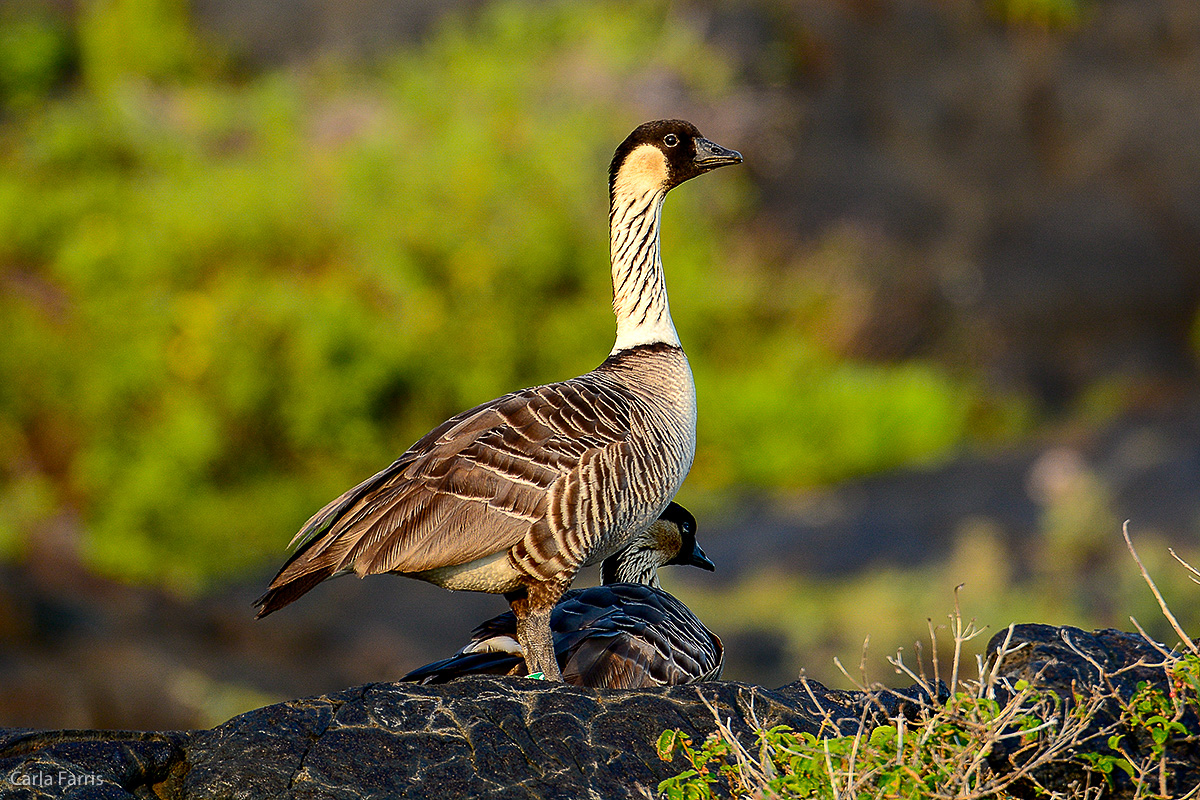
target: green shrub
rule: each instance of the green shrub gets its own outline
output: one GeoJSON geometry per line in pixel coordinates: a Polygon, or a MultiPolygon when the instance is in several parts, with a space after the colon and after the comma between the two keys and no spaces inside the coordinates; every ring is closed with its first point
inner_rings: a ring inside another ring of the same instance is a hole
{"type": "MultiPolygon", "coordinates": [[[[1005,703],[992,699],[997,669],[975,681],[968,681],[940,706],[929,704],[920,708],[915,719],[897,718],[895,723],[870,727],[864,720],[854,735],[840,735],[830,719],[814,734],[779,725],[755,731],[755,744],[746,747],[713,709],[717,728],[696,748],[691,737],[680,729],[666,729],[656,742],[662,761],[683,760],[686,769],[659,783],[658,794],[668,800],[704,800],[727,797],[779,798],[783,800],[872,797],[923,799],[954,797],[1003,800],[1027,796],[1066,797],[1039,784],[1039,769],[1062,776],[1064,767],[1098,777],[1112,789],[1115,769],[1131,778],[1135,798],[1167,797],[1171,748],[1183,753],[1195,737],[1182,720],[1195,718],[1200,706],[1196,680],[1200,659],[1191,653],[1167,658],[1165,667],[1173,682],[1169,695],[1142,682],[1133,697],[1126,700],[1099,684],[1090,696],[1077,696],[1069,706],[1054,695],[1033,690],[1026,681],[1015,682],[1005,703]],[[996,771],[987,758],[1002,740],[1014,743],[1011,769],[996,771]],[[1119,720],[1100,726],[1104,706],[1116,702],[1122,708],[1119,720]]],[[[1086,796],[1101,796],[1090,780],[1086,796]]]]}
{"type": "Polygon", "coordinates": [[[65,25],[50,17],[27,11],[21,14],[11,12],[0,16],[0,106],[14,112],[22,113],[47,100],[53,90],[65,80],[76,60],[71,39],[65,25]]]}
{"type": "Polygon", "coordinates": [[[1059,30],[1075,27],[1082,21],[1086,10],[1086,0],[990,0],[988,8],[994,16],[1009,26],[1048,30],[1059,30]]]}

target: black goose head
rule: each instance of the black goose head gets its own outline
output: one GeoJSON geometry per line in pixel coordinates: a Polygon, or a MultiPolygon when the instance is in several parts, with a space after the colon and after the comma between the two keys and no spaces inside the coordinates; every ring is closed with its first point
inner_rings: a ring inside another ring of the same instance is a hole
{"type": "Polygon", "coordinates": [[[705,554],[696,540],[696,520],[690,512],[675,502],[671,502],[660,516],[659,520],[674,523],[680,531],[681,541],[677,555],[665,562],[665,565],[677,565],[694,566],[710,571],[715,571],[715,565],[705,554]]]}
{"type": "Polygon", "coordinates": [[[693,515],[677,503],[672,502],[646,531],[639,534],[627,545],[602,563],[601,572],[602,583],[633,582],[657,586],[657,567],[669,565],[695,566],[713,572],[716,567],[696,542],[696,521],[693,515]]]}
{"type": "Polygon", "coordinates": [[[610,195],[616,192],[620,182],[629,181],[636,185],[659,186],[666,191],[694,177],[722,166],[741,163],[743,159],[740,153],[720,146],[703,137],[692,123],[682,120],[659,120],[641,124],[618,146],[610,166],[610,195]]]}

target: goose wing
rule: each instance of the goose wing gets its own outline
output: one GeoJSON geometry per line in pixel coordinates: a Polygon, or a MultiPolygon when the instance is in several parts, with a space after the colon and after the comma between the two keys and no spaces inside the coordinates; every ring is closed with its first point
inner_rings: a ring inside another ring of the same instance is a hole
{"type": "MultiPolygon", "coordinates": [[[[689,683],[719,678],[723,662],[722,640],[705,627],[682,602],[662,590],[638,584],[619,583],[568,592],[554,610],[551,620],[555,651],[566,683],[597,688],[638,688],[689,683]]],[[[464,675],[493,674],[524,674],[524,662],[515,647],[515,616],[509,611],[480,624],[472,633],[472,642],[452,657],[421,667],[401,679],[423,683],[442,683],[464,675]]]]}
{"type": "Polygon", "coordinates": [[[569,381],[518,391],[457,415],[428,433],[390,466],[343,494],[316,513],[292,540],[296,548],[259,602],[261,616],[287,604],[327,577],[351,571],[361,576],[385,572],[414,572],[462,564],[506,550],[532,532],[537,552],[548,559],[561,550],[552,531],[572,526],[573,503],[551,503],[553,497],[572,498],[587,466],[620,463],[631,428],[631,398],[593,373],[569,381]],[[547,524],[553,513],[555,525],[547,524]]]}
{"type": "Polygon", "coordinates": [[[584,590],[563,608],[565,615],[579,614],[580,624],[555,647],[567,655],[562,664],[564,680],[581,685],[614,688],[639,688],[663,685],[677,685],[718,678],[723,664],[723,644],[682,602],[663,590],[639,584],[621,583],[584,590]]]}

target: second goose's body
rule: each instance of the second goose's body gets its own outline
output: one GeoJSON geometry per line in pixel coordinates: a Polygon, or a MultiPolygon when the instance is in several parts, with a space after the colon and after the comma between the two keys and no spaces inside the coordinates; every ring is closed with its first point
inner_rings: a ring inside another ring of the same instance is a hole
{"type": "Polygon", "coordinates": [[[662,201],[671,187],[713,168],[742,161],[740,155],[709,142],[688,122],[669,120],[640,125],[616,150],[610,171],[610,243],[617,336],[612,353],[597,369],[574,379],[515,392],[455,416],[426,435],[387,468],[337,498],[314,515],[294,538],[298,547],[258,602],[261,617],[291,602],[328,577],[353,572],[361,576],[394,571],[445,587],[506,594],[517,620],[517,633],[531,671],[561,680],[552,647],[549,614],[581,566],[605,559],[658,517],[683,482],[694,456],[696,408],[691,372],[671,320],[659,252],[659,220],[662,201]]]}
{"type": "MultiPolygon", "coordinates": [[[[550,621],[556,657],[566,683],[594,688],[629,689],[689,683],[719,678],[723,661],[723,643],[680,601],[660,588],[656,569],[671,564],[691,565],[712,571],[713,565],[696,542],[694,516],[672,502],[657,522],[602,563],[602,586],[567,591],[553,610],[550,621]]],[[[512,612],[485,621],[472,632],[472,640],[455,655],[414,670],[400,680],[431,685],[470,675],[526,675],[512,612]]]]}

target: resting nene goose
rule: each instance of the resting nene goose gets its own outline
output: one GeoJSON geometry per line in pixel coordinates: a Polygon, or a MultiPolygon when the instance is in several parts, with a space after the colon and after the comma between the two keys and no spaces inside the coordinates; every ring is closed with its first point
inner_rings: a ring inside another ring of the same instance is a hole
{"type": "Polygon", "coordinates": [[[401,573],[448,588],[503,593],[510,603],[530,672],[561,681],[549,627],[550,613],[581,567],[603,560],[652,523],[675,495],[691,466],[695,445],[695,392],[690,368],[671,320],[659,251],[660,209],[667,192],[684,181],[724,165],[741,163],[741,155],[706,140],[689,122],[668,119],[638,126],[617,149],[610,168],[610,242],[616,341],[610,356],[594,371],[567,381],[518,391],[455,416],[428,433],[387,468],[330,502],[310,519],[292,541],[299,546],[257,602],[260,618],[291,602],[323,580],[341,574],[401,573]]]}
{"type": "MultiPolygon", "coordinates": [[[[566,683],[596,688],[628,689],[682,684],[719,678],[723,660],[723,645],[681,601],[659,588],[657,567],[678,564],[715,569],[695,540],[695,519],[685,509],[672,502],[657,522],[602,564],[602,586],[568,591],[553,610],[550,622],[557,660],[566,683]]],[[[471,642],[450,658],[425,665],[401,679],[423,684],[442,683],[462,676],[488,674],[525,675],[514,615],[510,612],[484,622],[473,631],[471,642]]]]}

